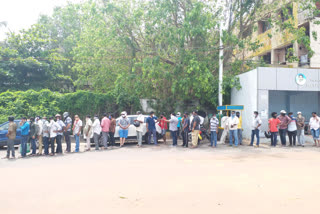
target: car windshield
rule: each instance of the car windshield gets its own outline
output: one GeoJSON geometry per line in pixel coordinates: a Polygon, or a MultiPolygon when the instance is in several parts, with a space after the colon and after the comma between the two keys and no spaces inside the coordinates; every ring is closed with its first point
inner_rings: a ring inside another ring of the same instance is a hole
{"type": "Polygon", "coordinates": [[[9,126],[9,125],[8,121],[7,123],[1,125],[0,127],[0,131],[7,130],[8,130],[9,126]]]}

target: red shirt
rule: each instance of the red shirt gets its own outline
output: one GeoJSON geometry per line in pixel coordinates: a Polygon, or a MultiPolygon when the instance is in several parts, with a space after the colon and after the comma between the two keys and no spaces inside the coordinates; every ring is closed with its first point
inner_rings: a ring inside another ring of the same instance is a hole
{"type": "Polygon", "coordinates": [[[275,118],[270,118],[272,119],[269,119],[270,132],[278,132],[278,128],[277,127],[281,122],[278,118],[274,119],[275,118]]]}
{"type": "Polygon", "coordinates": [[[160,126],[162,130],[167,130],[167,122],[164,120],[167,120],[166,117],[163,117],[160,121],[159,126],[160,126]]]}

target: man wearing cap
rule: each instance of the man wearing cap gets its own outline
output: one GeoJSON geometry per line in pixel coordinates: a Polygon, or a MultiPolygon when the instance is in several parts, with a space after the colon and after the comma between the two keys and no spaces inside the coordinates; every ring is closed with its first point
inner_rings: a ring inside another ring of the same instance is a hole
{"type": "Polygon", "coordinates": [[[178,129],[177,132],[177,138],[180,139],[180,132],[182,119],[181,114],[179,111],[176,115],[177,119],[178,119],[178,123],[177,128],[178,129]]]}
{"type": "Polygon", "coordinates": [[[305,141],[304,135],[305,121],[305,117],[303,117],[301,112],[297,112],[297,134],[298,144],[303,147],[304,147],[305,141]]]}
{"type": "Polygon", "coordinates": [[[278,118],[280,121],[279,131],[280,137],[281,142],[282,146],[286,146],[286,135],[288,127],[288,125],[291,121],[291,119],[286,115],[286,111],[285,110],[281,110],[279,115],[278,118]]]}
{"type": "MultiPolygon", "coordinates": [[[[121,147],[123,147],[126,139],[128,136],[128,130],[130,126],[130,121],[127,117],[127,111],[126,113],[125,111],[121,113],[121,117],[118,123],[119,127],[120,146],[121,147]]],[[[148,131],[148,128],[147,129],[148,131]]]]}
{"type": "Polygon", "coordinates": [[[320,119],[317,115],[316,112],[313,112],[309,122],[309,127],[313,138],[315,143],[315,146],[320,146],[319,129],[320,131],[320,119]]]}
{"type": "Polygon", "coordinates": [[[56,139],[57,145],[56,152],[57,154],[61,154],[63,153],[62,148],[62,142],[63,132],[65,128],[65,124],[64,123],[61,119],[61,115],[59,114],[58,114],[54,117],[56,117],[56,122],[59,126],[59,130],[58,130],[56,139]]]}

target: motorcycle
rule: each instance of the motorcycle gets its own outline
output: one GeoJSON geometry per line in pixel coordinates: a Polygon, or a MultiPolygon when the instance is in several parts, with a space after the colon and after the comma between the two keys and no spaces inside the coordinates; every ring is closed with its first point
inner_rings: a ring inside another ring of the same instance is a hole
{"type": "MultiPolygon", "coordinates": [[[[205,140],[206,137],[209,141],[210,139],[210,135],[206,129],[203,125],[202,123],[200,126],[200,129],[198,137],[198,145],[200,145],[200,142],[204,140],[205,140]]],[[[192,132],[189,132],[188,137],[190,143],[192,140],[192,132]]]]}

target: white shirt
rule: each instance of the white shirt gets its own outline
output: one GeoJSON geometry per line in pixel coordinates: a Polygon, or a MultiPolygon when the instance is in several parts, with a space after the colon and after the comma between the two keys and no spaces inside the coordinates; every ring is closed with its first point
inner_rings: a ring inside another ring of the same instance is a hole
{"type": "Polygon", "coordinates": [[[92,125],[93,132],[100,135],[101,131],[100,120],[99,119],[95,119],[93,124],[92,125]]]}
{"type": "Polygon", "coordinates": [[[61,129],[60,125],[53,120],[49,122],[51,123],[49,125],[50,129],[50,138],[53,138],[57,136],[57,132],[55,132],[61,130],[61,129]]]}
{"type": "Polygon", "coordinates": [[[320,128],[320,119],[317,115],[316,118],[312,117],[311,117],[309,122],[310,128],[311,129],[316,130],[320,128]]]}
{"type": "Polygon", "coordinates": [[[238,128],[238,126],[239,120],[237,116],[232,117],[234,118],[230,117],[229,117],[226,123],[226,126],[230,127],[229,128],[229,130],[237,130],[238,128]]]}
{"type": "Polygon", "coordinates": [[[43,133],[43,124],[42,120],[39,119],[36,123],[37,124],[39,128],[38,132],[38,136],[41,136],[43,133]]]}
{"type": "Polygon", "coordinates": [[[50,131],[50,125],[48,121],[44,121],[43,124],[42,129],[43,127],[43,137],[49,137],[50,131]]]}
{"type": "MultiPolygon", "coordinates": [[[[56,123],[60,126],[61,130],[60,128],[59,131],[63,131],[64,126],[65,128],[65,123],[61,120],[57,120],[56,123]]],[[[59,132],[59,133],[56,134],[58,135],[63,135],[63,132],[59,132]]]]}
{"type": "MultiPolygon", "coordinates": [[[[136,131],[141,132],[143,132],[143,127],[141,122],[139,127],[136,127],[136,131]]],[[[142,114],[140,114],[137,118],[138,121],[140,121],[144,122],[144,118],[142,114]]]]}
{"type": "MultiPolygon", "coordinates": [[[[257,126],[262,124],[262,122],[259,116],[255,117],[254,115],[252,123],[252,130],[254,130],[258,127],[257,126]]],[[[260,126],[257,128],[260,129],[260,126]]]]}
{"type": "Polygon", "coordinates": [[[296,119],[297,118],[290,118],[292,119],[288,125],[288,131],[292,132],[297,130],[296,119]]]}
{"type": "Polygon", "coordinates": [[[87,131],[88,133],[88,137],[91,138],[93,137],[92,123],[91,119],[88,119],[86,122],[84,129],[83,135],[84,133],[84,139],[88,138],[87,137],[87,131]],[[90,128],[90,130],[88,129],[90,128]],[[89,133],[88,131],[89,130],[89,133]]]}
{"type": "Polygon", "coordinates": [[[79,133],[77,132],[81,131],[80,128],[81,126],[82,128],[82,122],[79,118],[79,120],[74,122],[74,127],[73,134],[75,135],[79,133]]]}

